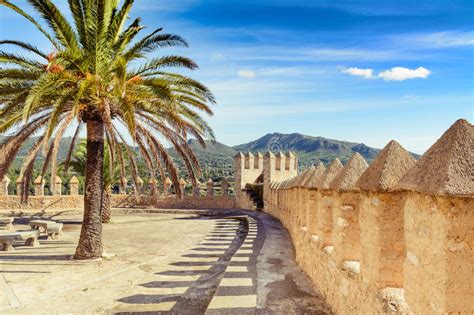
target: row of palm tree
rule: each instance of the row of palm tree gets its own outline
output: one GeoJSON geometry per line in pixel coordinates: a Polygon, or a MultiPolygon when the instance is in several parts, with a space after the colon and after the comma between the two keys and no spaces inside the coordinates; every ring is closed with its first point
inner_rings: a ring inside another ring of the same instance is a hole
{"type": "MultiPolygon", "coordinates": [[[[173,55],[151,55],[166,47],[187,47],[187,42],[178,35],[163,33],[161,27],[140,38],[144,27],[139,18],[128,21],[134,0],[126,0],[120,5],[118,0],[68,0],[72,21],[68,20],[51,0],[28,0],[29,5],[41,16],[45,24],[41,23],[18,6],[6,0],[0,0],[0,4],[20,14],[42,34],[51,46],[51,51],[42,51],[27,42],[16,40],[1,40],[0,45],[13,45],[26,51],[29,56],[0,51],[0,64],[5,65],[0,70],[0,133],[12,135],[0,146],[0,179],[6,173],[21,145],[34,135],[39,135],[24,160],[21,171],[23,200],[27,199],[28,187],[36,158],[42,152],[45,157],[42,170],[43,174],[50,168],[51,178],[56,177],[58,166],[57,155],[60,138],[70,129],[73,133],[73,140],[65,162],[66,170],[76,142],[80,137],[82,128],[86,133],[86,159],[83,221],[79,242],[74,257],[82,260],[100,258],[102,253],[102,232],[101,215],[104,204],[104,143],[107,143],[111,169],[118,165],[121,173],[125,174],[125,160],[129,160],[133,182],[137,180],[137,168],[133,152],[128,145],[121,146],[129,136],[138,147],[150,174],[162,176],[167,172],[176,184],[179,177],[177,168],[162,139],[173,146],[185,163],[189,177],[194,184],[200,173],[199,162],[186,141],[191,135],[204,146],[204,138],[215,139],[212,130],[203,118],[202,113],[212,115],[211,105],[215,103],[214,96],[206,86],[191,78],[168,70],[172,68],[196,69],[198,65],[189,58],[173,55]]],[[[173,185],[179,195],[180,185],[173,185]]]]}

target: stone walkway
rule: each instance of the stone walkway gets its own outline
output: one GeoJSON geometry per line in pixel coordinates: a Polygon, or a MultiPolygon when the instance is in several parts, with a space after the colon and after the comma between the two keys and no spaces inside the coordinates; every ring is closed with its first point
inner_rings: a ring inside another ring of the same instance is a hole
{"type": "MultiPolygon", "coordinates": [[[[88,312],[118,314],[329,314],[330,310],[320,295],[314,291],[308,278],[295,264],[293,248],[287,232],[278,221],[263,213],[242,212],[232,215],[207,217],[185,216],[173,216],[173,223],[176,228],[186,226],[197,241],[193,243],[191,238],[175,239],[176,254],[156,260],[147,260],[138,267],[128,266],[129,272],[125,273],[121,272],[121,266],[110,266],[110,276],[103,275],[103,279],[92,285],[79,285],[63,294],[59,291],[51,295],[50,299],[34,301],[36,306],[23,305],[20,292],[26,288],[6,283],[5,278],[0,277],[5,299],[10,300],[10,307],[0,307],[0,313],[24,313],[34,309],[38,313],[48,313],[53,305],[57,311],[78,313],[88,312]],[[102,302],[104,305],[82,308],[81,301],[76,301],[82,292],[86,292],[82,304],[102,302]],[[61,299],[77,304],[74,312],[73,307],[61,309],[61,299]],[[91,295],[87,298],[88,289],[96,290],[95,294],[102,294],[103,298],[95,300],[91,295]],[[195,230],[195,224],[201,224],[199,231],[195,230]],[[198,234],[207,230],[204,235],[198,234]],[[41,303],[51,304],[49,307],[41,303]]],[[[30,274],[31,280],[39,275],[30,274]]],[[[7,258],[14,262],[15,256],[7,258]]],[[[186,235],[185,228],[182,235],[186,235]]]]}

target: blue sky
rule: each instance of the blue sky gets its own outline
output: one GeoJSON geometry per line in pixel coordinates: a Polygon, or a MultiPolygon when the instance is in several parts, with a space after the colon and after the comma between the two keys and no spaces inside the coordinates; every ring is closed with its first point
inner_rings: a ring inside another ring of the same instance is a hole
{"type": "MultiPolygon", "coordinates": [[[[163,26],[166,32],[178,33],[189,41],[190,48],[162,52],[179,53],[194,58],[201,68],[190,75],[206,83],[217,96],[218,104],[215,108],[215,116],[209,119],[219,141],[231,145],[251,141],[269,132],[298,133],[364,143],[371,146],[382,147],[391,139],[395,139],[408,149],[421,154],[458,118],[466,118],[472,122],[474,117],[474,7],[471,1],[450,0],[412,1],[379,1],[227,0],[137,0],[132,16],[141,16],[144,24],[151,30],[163,26]]],[[[4,8],[0,8],[0,39],[26,39],[43,48],[48,49],[44,40],[20,18],[4,8]]],[[[66,1],[55,1],[66,11],[66,1]]],[[[18,4],[27,1],[12,1],[18,4]]]]}

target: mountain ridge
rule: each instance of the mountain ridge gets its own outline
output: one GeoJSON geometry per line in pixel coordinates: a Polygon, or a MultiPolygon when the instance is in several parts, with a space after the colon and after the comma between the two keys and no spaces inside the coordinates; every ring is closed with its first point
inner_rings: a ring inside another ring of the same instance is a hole
{"type": "MultiPolygon", "coordinates": [[[[276,152],[281,151],[285,152],[292,151],[296,153],[299,160],[300,168],[305,168],[311,165],[321,162],[327,165],[335,158],[339,158],[341,162],[346,163],[353,153],[358,152],[370,163],[377,155],[380,151],[380,149],[367,146],[363,143],[360,143],[331,139],[319,136],[311,136],[298,133],[287,134],[275,132],[266,134],[261,137],[249,142],[233,146],[229,146],[217,141],[213,143],[209,140],[205,140],[206,146],[205,150],[196,139],[189,139],[188,142],[198,158],[203,167],[220,168],[224,167],[229,168],[233,163],[233,158],[238,151],[255,153],[260,152],[264,153],[268,151],[276,152]]],[[[71,139],[72,138],[66,137],[61,140],[59,151],[59,161],[67,154],[71,139]]],[[[25,156],[33,141],[31,140],[21,148],[17,160],[25,156]]],[[[176,157],[178,155],[173,148],[169,148],[169,153],[176,157]]],[[[0,135],[0,144],[8,137],[0,135]]],[[[412,153],[415,158],[419,158],[419,156],[412,153]]]]}

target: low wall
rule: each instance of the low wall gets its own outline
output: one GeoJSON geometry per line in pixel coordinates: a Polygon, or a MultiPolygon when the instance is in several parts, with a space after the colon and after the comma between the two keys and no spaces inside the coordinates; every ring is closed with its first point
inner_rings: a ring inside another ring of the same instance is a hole
{"type": "MultiPolygon", "coordinates": [[[[161,196],[157,197],[145,196],[136,197],[132,195],[114,194],[112,197],[112,207],[149,207],[167,209],[230,209],[235,208],[235,200],[233,197],[221,196],[185,196],[184,199],[180,199],[175,196],[161,196]]],[[[11,195],[6,196],[0,196],[0,211],[8,212],[26,210],[41,210],[45,211],[52,210],[82,210],[84,205],[84,197],[81,195],[71,196],[73,195],[53,196],[29,196],[27,204],[21,204],[20,197],[11,195]]]]}
{"type": "Polygon", "coordinates": [[[441,197],[406,191],[374,192],[355,190],[344,192],[301,187],[293,187],[286,189],[271,189],[270,202],[265,205],[265,211],[280,219],[291,235],[296,250],[297,262],[308,274],[337,314],[409,313],[422,314],[436,314],[451,313],[474,314],[474,247],[474,197],[441,197]]]}

